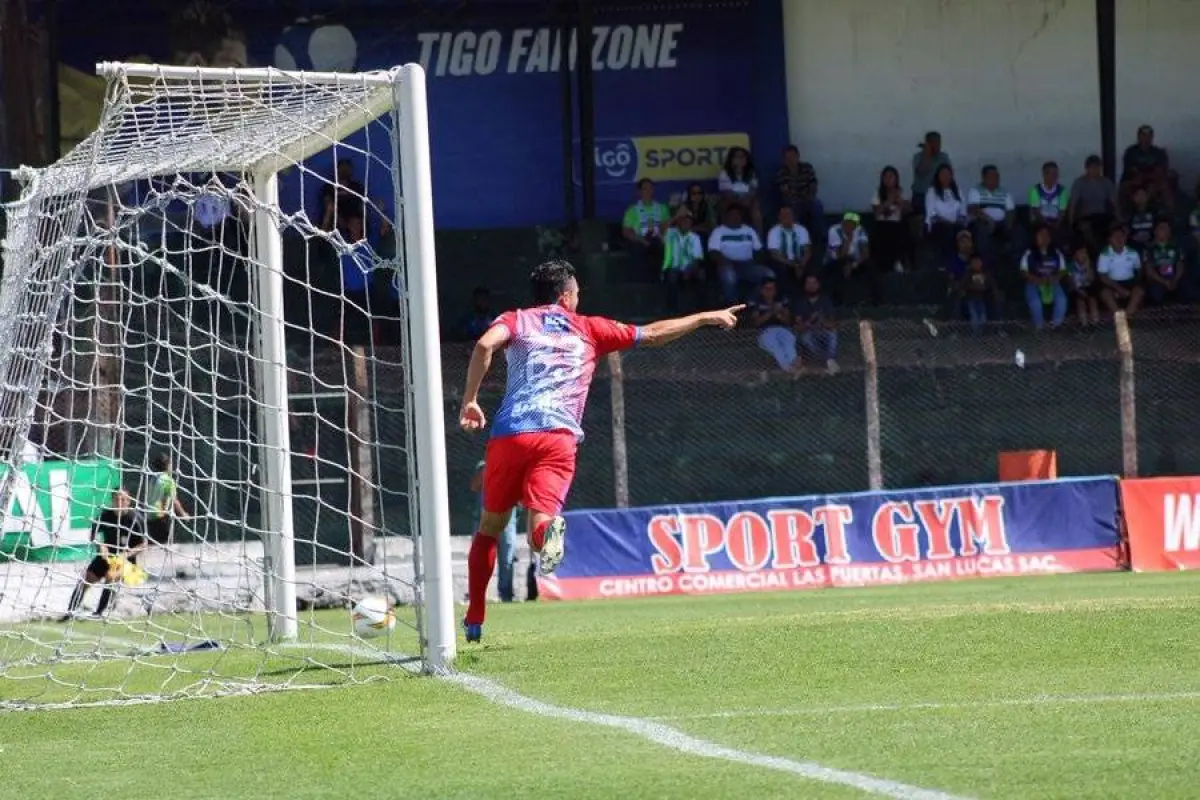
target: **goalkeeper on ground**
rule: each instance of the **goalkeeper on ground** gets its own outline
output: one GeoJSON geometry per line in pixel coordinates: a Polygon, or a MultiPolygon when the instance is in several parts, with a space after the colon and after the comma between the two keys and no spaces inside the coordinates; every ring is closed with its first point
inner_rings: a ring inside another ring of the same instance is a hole
{"type": "MultiPolygon", "coordinates": [[[[101,512],[91,528],[91,540],[97,545],[97,553],[87,567],[71,596],[67,613],[59,620],[65,622],[75,615],[82,603],[88,587],[100,583],[110,583],[122,580],[125,563],[136,565],[138,556],[146,549],[147,543],[141,531],[137,515],[133,508],[130,495],[122,488],[114,492],[112,504],[101,512]]],[[[106,584],[94,615],[101,618],[115,596],[113,589],[106,584]]]]}

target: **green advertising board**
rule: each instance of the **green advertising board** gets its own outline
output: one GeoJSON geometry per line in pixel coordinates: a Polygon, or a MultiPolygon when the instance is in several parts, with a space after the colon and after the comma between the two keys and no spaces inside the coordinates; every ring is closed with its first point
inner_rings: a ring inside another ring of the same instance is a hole
{"type": "MultiPolygon", "coordinates": [[[[90,526],[119,484],[120,474],[114,463],[107,460],[51,461],[24,465],[13,480],[8,508],[0,528],[0,563],[12,560],[38,562],[80,560],[91,557],[93,550],[90,540],[90,526]]],[[[0,477],[8,468],[0,464],[0,477]]]]}

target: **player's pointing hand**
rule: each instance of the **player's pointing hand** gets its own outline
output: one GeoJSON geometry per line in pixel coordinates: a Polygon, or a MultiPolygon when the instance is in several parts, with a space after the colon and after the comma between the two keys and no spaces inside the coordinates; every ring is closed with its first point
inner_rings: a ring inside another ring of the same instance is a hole
{"type": "Polygon", "coordinates": [[[464,404],[460,412],[459,423],[462,429],[469,432],[483,429],[486,424],[486,417],[481,407],[475,402],[469,402],[464,404]]]}
{"type": "Polygon", "coordinates": [[[738,304],[723,310],[715,311],[710,313],[711,324],[715,325],[726,330],[734,328],[737,324],[737,314],[746,308],[746,304],[738,304]]]}

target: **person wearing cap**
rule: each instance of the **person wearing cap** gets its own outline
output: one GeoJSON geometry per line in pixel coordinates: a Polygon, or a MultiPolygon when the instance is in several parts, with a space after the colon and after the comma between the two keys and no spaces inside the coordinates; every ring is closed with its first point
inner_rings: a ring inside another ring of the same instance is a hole
{"type": "Polygon", "coordinates": [[[830,227],[828,232],[825,258],[827,279],[835,303],[840,304],[844,301],[844,285],[853,273],[870,262],[869,244],[867,235],[861,224],[860,215],[854,212],[845,212],[841,222],[830,227]]]}
{"type": "Polygon", "coordinates": [[[1137,142],[1126,149],[1123,156],[1123,167],[1120,182],[1121,201],[1126,204],[1138,188],[1145,188],[1150,196],[1150,200],[1161,210],[1169,212],[1173,206],[1174,199],[1170,181],[1169,166],[1169,158],[1165,150],[1154,144],[1154,129],[1149,125],[1141,125],[1137,132],[1137,142]]]}
{"type": "Polygon", "coordinates": [[[700,237],[693,229],[693,216],[687,206],[681,206],[674,215],[664,237],[664,249],[662,269],[663,279],[667,288],[666,300],[668,311],[678,312],[681,286],[688,283],[696,284],[703,280],[704,274],[703,268],[704,250],[700,237]]]}
{"type": "MultiPolygon", "coordinates": [[[[514,570],[517,559],[517,515],[515,511],[509,516],[508,523],[498,541],[498,562],[497,592],[502,602],[512,602],[514,598],[514,570]]],[[[476,530],[479,526],[478,522],[483,508],[482,478],[486,461],[480,460],[477,464],[470,483],[470,490],[477,495],[476,530]]]]}

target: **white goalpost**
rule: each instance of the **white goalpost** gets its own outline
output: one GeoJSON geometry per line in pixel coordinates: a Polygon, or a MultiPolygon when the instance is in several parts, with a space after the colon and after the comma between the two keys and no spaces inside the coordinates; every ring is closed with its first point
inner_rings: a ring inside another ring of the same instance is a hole
{"type": "Polygon", "coordinates": [[[98,131],[53,166],[18,173],[25,190],[7,210],[0,312],[0,708],[46,707],[267,690],[380,678],[410,655],[428,672],[451,668],[456,642],[425,75],[417,64],[359,75],[105,63],[97,67],[109,87],[98,131]],[[350,607],[367,597],[385,597],[394,621],[369,637],[351,624],[350,607]],[[116,523],[91,539],[101,516],[116,523]]]}

